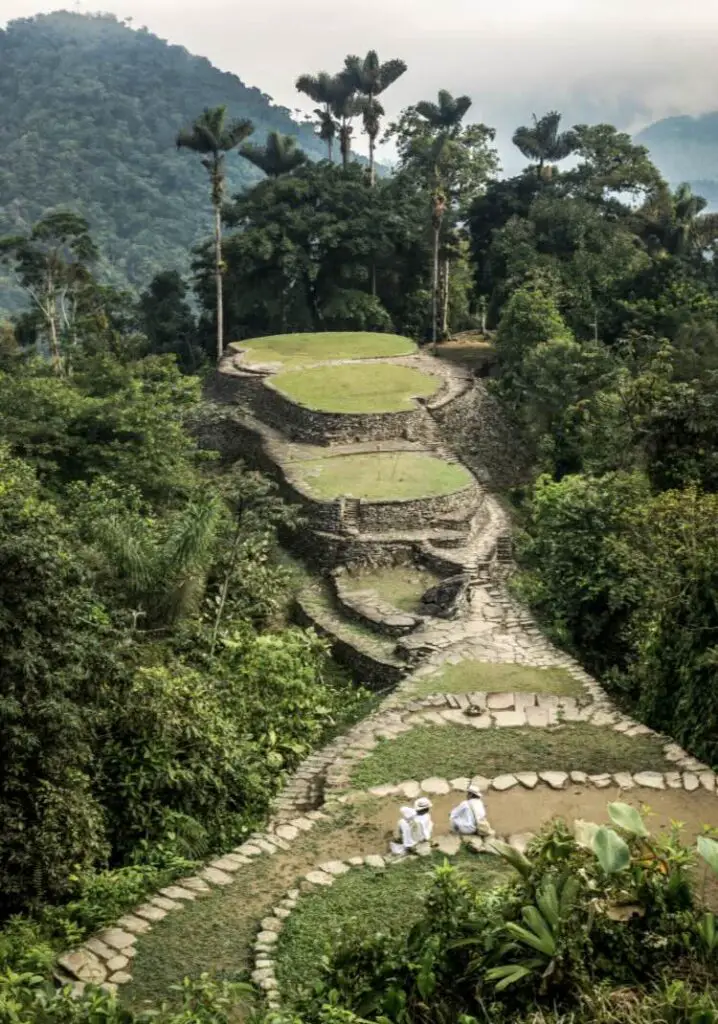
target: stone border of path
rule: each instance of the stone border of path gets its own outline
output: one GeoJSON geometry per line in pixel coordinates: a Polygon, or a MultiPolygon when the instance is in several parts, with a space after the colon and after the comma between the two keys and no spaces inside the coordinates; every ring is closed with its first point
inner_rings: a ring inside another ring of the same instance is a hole
{"type": "MultiPolygon", "coordinates": [[[[718,795],[715,772],[706,770],[701,772],[654,772],[589,774],[579,771],[522,772],[497,776],[491,779],[481,777],[452,779],[430,778],[420,782],[412,780],[398,784],[374,787],[366,791],[334,797],[333,802],[341,804],[359,802],[359,798],[402,796],[413,800],[422,793],[429,795],[443,795],[453,792],[465,792],[472,781],[484,791],[505,792],[516,787],[538,792],[542,789],[564,790],[568,784],[591,785],[603,790],[615,786],[623,792],[637,787],[655,790],[680,789],[690,793],[700,789],[718,795]]],[[[303,894],[333,885],[336,880],[353,869],[364,868],[383,870],[391,865],[412,862],[410,857],[372,854],[324,862],[305,874],[297,887],[291,888],[260,923],[253,948],[253,968],[251,979],[263,993],[269,1010],[281,1009],[281,1001],[276,973],[276,947],[285,924],[303,894]]],[[[475,853],[494,854],[493,841],[499,839],[523,854],[534,833],[525,832],[483,839],[477,836],[441,835],[417,851],[420,856],[429,856],[433,851],[448,857],[456,856],[463,846],[475,853]]]]}
{"type": "MultiPolygon", "coordinates": [[[[417,726],[459,724],[481,730],[493,728],[550,727],[558,731],[567,723],[580,722],[611,729],[632,738],[651,735],[660,736],[648,727],[616,711],[605,700],[596,700],[582,704],[578,698],[528,693],[492,693],[478,692],[470,694],[439,694],[411,701],[402,708],[388,710],[363,723],[347,734],[347,745],[342,753],[326,770],[325,785],[327,790],[342,790],[351,785],[351,770],[384,741],[390,741],[417,726]]],[[[709,767],[691,756],[673,741],[667,741],[663,749],[664,757],[682,770],[701,773],[709,772],[709,767]]]]}
{"type": "MultiPolygon", "coordinates": [[[[373,871],[382,871],[391,866],[411,862],[413,858],[403,856],[371,854],[373,855],[351,857],[345,861],[337,860],[324,862],[305,874],[297,887],[289,889],[285,895],[272,909],[272,913],[261,920],[253,948],[253,970],[251,976],[253,982],[263,993],[269,1010],[277,1010],[282,1007],[276,975],[276,947],[285,923],[297,905],[301,896],[332,885],[340,877],[354,869],[367,868],[373,871]]],[[[419,856],[429,856],[433,852],[442,853],[446,856],[455,856],[464,844],[475,852],[494,854],[490,840],[485,842],[477,837],[463,837],[448,835],[440,837],[432,847],[425,843],[417,852],[419,856]]],[[[530,838],[529,834],[510,836],[508,842],[523,853],[530,838]]]]}

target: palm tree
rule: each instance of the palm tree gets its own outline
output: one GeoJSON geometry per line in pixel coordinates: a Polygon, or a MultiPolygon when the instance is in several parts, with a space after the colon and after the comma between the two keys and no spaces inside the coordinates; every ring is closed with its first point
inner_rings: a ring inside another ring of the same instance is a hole
{"type": "Polygon", "coordinates": [[[381,63],[375,50],[370,50],[364,59],[354,55],[347,56],[343,75],[352,82],[356,91],[361,94],[360,109],[363,119],[364,130],[369,139],[370,179],[373,186],[375,180],[375,148],[380,128],[380,119],[384,114],[384,110],[377,98],[382,93],[400,77],[407,69],[405,62],[399,59],[394,59],[381,63]]]}
{"type": "Polygon", "coordinates": [[[447,91],[441,90],[438,95],[438,103],[423,101],[416,105],[416,111],[436,136],[431,152],[433,185],[432,203],[433,256],[432,263],[432,343],[436,344],[438,321],[440,246],[440,238],[442,225],[447,206],[446,191],[442,183],[440,169],[441,155],[448,142],[459,133],[464,116],[473,102],[469,96],[454,97],[447,91]]]}
{"type": "Polygon", "coordinates": [[[305,74],[300,76],[295,83],[297,90],[305,94],[316,103],[321,105],[314,111],[318,119],[318,136],[327,144],[328,158],[331,163],[333,156],[333,144],[338,132],[338,128],[333,111],[333,105],[338,92],[337,78],[322,70],[316,75],[305,74]]]}
{"type": "Polygon", "coordinates": [[[563,132],[559,131],[561,115],[553,110],[539,119],[533,114],[533,126],[522,126],[516,129],[512,141],[526,158],[536,162],[538,176],[542,178],[545,163],[553,164],[561,161],[577,150],[580,141],[574,130],[570,130],[563,132]]]}
{"type": "Polygon", "coordinates": [[[335,77],[335,98],[332,104],[332,112],[339,122],[339,141],[343,167],[347,168],[351,149],[351,139],[353,132],[352,119],[361,113],[361,102],[356,95],[356,88],[350,77],[344,74],[340,74],[335,77]]]}
{"type": "Polygon", "coordinates": [[[240,151],[241,155],[271,178],[275,178],[291,172],[306,162],[308,158],[304,151],[298,148],[296,139],[276,132],[269,132],[265,146],[260,146],[249,144],[243,145],[240,151]]]}
{"type": "Polygon", "coordinates": [[[217,359],[221,358],[224,346],[223,313],[221,212],[225,185],[225,155],[252,134],[254,127],[251,121],[246,118],[227,122],[225,105],[214,108],[206,108],[190,127],[179,131],[176,141],[177,149],[186,148],[202,155],[202,164],[209,174],[211,185],[211,200],[214,208],[215,226],[215,262],[217,341],[217,359]]]}

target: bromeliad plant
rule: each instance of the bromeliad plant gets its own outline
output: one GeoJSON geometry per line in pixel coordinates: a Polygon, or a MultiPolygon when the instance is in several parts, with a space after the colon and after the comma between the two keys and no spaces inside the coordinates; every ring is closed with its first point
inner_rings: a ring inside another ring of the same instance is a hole
{"type": "MultiPolygon", "coordinates": [[[[605,950],[625,950],[625,964],[618,965],[617,978],[622,968],[651,971],[661,956],[636,954],[644,946],[668,951],[683,942],[687,932],[707,960],[718,953],[718,928],[710,910],[698,915],[688,872],[696,852],[718,876],[718,843],[708,835],[699,837],[696,851],[680,845],[677,826],[667,838],[652,836],[637,809],[618,801],[607,806],[613,827],[578,820],[573,836],[559,823],[530,847],[527,856],[502,843],[494,843],[495,851],[516,869],[524,883],[516,920],[506,921],[503,942],[483,970],[483,980],[490,983],[497,994],[520,984],[532,986],[540,998],[560,991],[564,997],[572,991],[577,997],[591,982],[590,971],[611,964],[605,950]]],[[[482,971],[478,960],[473,966],[477,975],[482,971]]]]}

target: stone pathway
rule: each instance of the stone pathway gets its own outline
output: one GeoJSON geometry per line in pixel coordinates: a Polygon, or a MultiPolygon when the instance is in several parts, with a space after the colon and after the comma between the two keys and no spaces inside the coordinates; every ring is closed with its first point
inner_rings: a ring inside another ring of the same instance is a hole
{"type": "MultiPolygon", "coordinates": [[[[396,652],[405,664],[406,676],[371,715],[306,759],[289,780],[274,805],[267,829],[207,864],[200,872],[164,888],[115,923],[59,959],[58,978],[81,988],[89,982],[114,990],[130,981],[137,937],[164,925],[166,918],[214,890],[232,886],[236,878],[250,874],[256,861],[291,851],[292,845],[329,817],[326,812],[362,798],[413,799],[423,793],[436,796],[464,791],[470,779],[430,777],[376,786],[364,794],[348,793],[352,767],[382,740],[391,740],[419,725],[453,723],[480,730],[523,727],[555,728],[566,722],[586,722],[633,737],[652,733],[650,729],[616,710],[598,684],[573,660],[544,639],[529,613],[511,599],[497,573],[471,580],[470,597],[455,619],[424,618],[415,630],[397,638],[396,652]],[[565,669],[583,688],[580,697],[558,697],[540,693],[483,692],[416,697],[416,683],[461,660],[565,669]]],[[[716,777],[708,768],[665,737],[664,757],[675,766],[673,771],[593,774],[576,771],[527,771],[476,780],[483,789],[499,793],[523,790],[541,795],[573,784],[598,789],[606,788],[716,792],[716,777]]],[[[303,891],[329,886],[351,869],[382,871],[398,859],[376,854],[321,863],[302,877],[257,925],[252,978],[274,1007],[279,1005],[275,952],[279,936],[303,891]]],[[[420,552],[467,576],[494,556],[500,537],[510,531],[506,515],[498,501],[488,494],[484,511],[461,547],[443,549],[426,537],[413,537],[420,552]]],[[[423,355],[392,360],[442,373],[446,388],[432,401],[439,406],[466,392],[470,385],[462,371],[423,355]]],[[[253,423],[269,452],[281,445],[287,462],[301,458],[310,449],[286,443],[274,429],[253,423]]],[[[461,848],[458,837],[440,836],[437,848],[449,857],[461,848]]],[[[524,847],[528,837],[518,833],[505,838],[519,850],[524,847]]],[[[490,845],[478,840],[469,843],[475,850],[490,851],[490,845]]],[[[367,450],[384,450],[380,441],[367,450]]],[[[397,656],[395,668],[398,676],[402,663],[397,656]]]]}

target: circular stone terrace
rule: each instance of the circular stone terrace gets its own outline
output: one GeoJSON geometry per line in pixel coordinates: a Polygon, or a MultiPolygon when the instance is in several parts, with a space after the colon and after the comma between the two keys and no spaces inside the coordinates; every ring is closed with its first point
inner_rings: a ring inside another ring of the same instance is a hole
{"type": "Polygon", "coordinates": [[[396,335],[371,332],[325,332],[320,334],[312,333],[300,333],[269,336],[231,343],[230,349],[240,355],[240,364],[250,368],[268,368],[289,370],[314,364],[331,361],[371,359],[413,355],[418,347],[409,339],[396,335]]]}
{"type": "Polygon", "coordinates": [[[343,414],[368,414],[404,412],[416,408],[416,398],[429,398],[438,392],[444,384],[442,378],[408,366],[389,362],[380,364],[359,362],[326,364],[279,373],[267,381],[267,385],[297,404],[316,411],[343,414]]]}
{"type": "Polygon", "coordinates": [[[340,455],[295,462],[292,466],[292,477],[307,494],[319,500],[330,500],[343,496],[374,502],[380,501],[391,502],[434,497],[451,494],[470,488],[474,481],[468,470],[458,463],[451,463],[433,455],[420,452],[398,450],[394,451],[340,455]]]}

